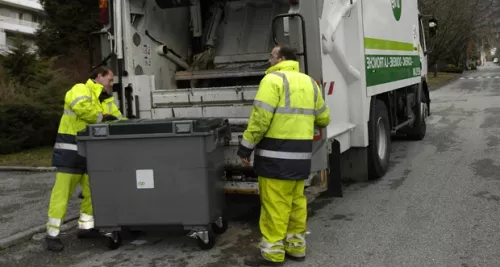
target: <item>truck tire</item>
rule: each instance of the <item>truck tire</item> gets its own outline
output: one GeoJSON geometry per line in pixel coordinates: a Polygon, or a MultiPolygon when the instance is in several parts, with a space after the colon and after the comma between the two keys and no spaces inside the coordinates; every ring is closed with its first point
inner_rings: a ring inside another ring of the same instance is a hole
{"type": "Polygon", "coordinates": [[[385,175],[389,167],[390,153],[391,139],[390,122],[388,112],[385,104],[382,100],[376,99],[372,99],[372,102],[370,110],[370,118],[368,127],[369,131],[368,163],[368,169],[369,179],[372,180],[378,179],[385,175]]]}
{"type": "Polygon", "coordinates": [[[423,140],[426,134],[426,118],[428,113],[427,108],[427,100],[422,88],[423,84],[420,82],[417,92],[417,103],[414,109],[415,117],[415,121],[412,126],[409,130],[407,136],[412,140],[418,141],[423,140]]]}

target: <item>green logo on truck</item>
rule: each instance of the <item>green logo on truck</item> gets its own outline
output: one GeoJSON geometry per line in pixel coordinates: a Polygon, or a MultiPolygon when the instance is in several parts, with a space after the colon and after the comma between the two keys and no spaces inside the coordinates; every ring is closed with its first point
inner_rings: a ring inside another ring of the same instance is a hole
{"type": "Polygon", "coordinates": [[[394,16],[397,21],[399,21],[401,17],[402,11],[402,0],[391,0],[391,3],[393,11],[394,16]]]}

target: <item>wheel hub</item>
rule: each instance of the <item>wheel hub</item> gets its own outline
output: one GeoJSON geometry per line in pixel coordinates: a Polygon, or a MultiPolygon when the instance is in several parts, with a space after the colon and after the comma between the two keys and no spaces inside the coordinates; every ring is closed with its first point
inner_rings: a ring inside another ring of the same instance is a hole
{"type": "Polygon", "coordinates": [[[385,159],[386,155],[386,151],[388,144],[385,122],[382,118],[378,118],[377,122],[377,126],[378,136],[377,141],[378,155],[381,160],[385,159]]]}
{"type": "Polygon", "coordinates": [[[428,115],[427,106],[425,103],[421,103],[421,110],[420,108],[421,114],[420,113],[422,120],[422,122],[423,120],[424,122],[425,118],[429,117],[426,115],[428,115]]]}

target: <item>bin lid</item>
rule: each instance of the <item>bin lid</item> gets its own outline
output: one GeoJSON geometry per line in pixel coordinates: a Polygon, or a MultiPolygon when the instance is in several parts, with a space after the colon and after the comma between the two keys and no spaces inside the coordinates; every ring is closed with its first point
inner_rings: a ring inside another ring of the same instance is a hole
{"type": "MultiPolygon", "coordinates": [[[[184,134],[195,133],[200,134],[204,133],[208,134],[217,129],[225,125],[226,119],[224,118],[170,118],[168,119],[135,119],[116,121],[108,124],[106,136],[119,135],[138,135],[161,134],[184,134]]],[[[88,125],[85,130],[78,133],[78,136],[89,136],[91,127],[96,128],[97,124],[88,125]]]]}

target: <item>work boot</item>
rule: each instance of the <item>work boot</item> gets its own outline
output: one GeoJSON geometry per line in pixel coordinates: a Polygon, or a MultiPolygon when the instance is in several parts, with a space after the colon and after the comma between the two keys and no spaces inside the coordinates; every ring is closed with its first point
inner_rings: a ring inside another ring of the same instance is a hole
{"type": "Polygon", "coordinates": [[[253,256],[244,260],[244,264],[247,266],[259,267],[260,266],[283,266],[284,262],[273,262],[266,259],[259,253],[259,254],[253,256]]]}
{"type": "Polygon", "coordinates": [[[305,256],[301,257],[292,256],[288,254],[287,254],[284,256],[288,259],[293,260],[291,261],[301,262],[305,261],[305,256]]]}
{"type": "Polygon", "coordinates": [[[100,232],[96,229],[92,228],[94,229],[79,229],[78,231],[77,238],[81,239],[90,238],[97,238],[101,237],[101,236],[100,232]]]}
{"type": "Polygon", "coordinates": [[[57,237],[52,237],[46,236],[45,240],[46,242],[47,250],[54,252],[60,252],[64,249],[64,245],[62,243],[61,239],[57,237]]]}

